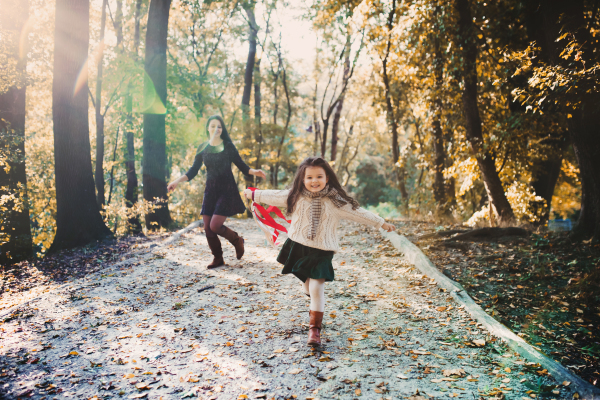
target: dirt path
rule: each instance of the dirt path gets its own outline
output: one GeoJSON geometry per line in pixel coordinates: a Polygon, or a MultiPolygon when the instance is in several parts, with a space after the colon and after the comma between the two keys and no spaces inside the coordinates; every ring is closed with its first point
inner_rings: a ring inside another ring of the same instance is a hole
{"type": "MultiPolygon", "coordinates": [[[[170,244],[144,243],[127,255],[123,260],[23,306],[17,317],[0,325],[0,397],[11,399],[31,397],[36,399],[129,398],[167,399],[193,397],[220,399],[257,398],[341,399],[440,398],[533,398],[548,378],[539,378],[534,369],[493,341],[443,292],[426,277],[416,274],[378,233],[350,224],[343,228],[342,250],[334,259],[336,282],[326,285],[327,300],[323,350],[314,352],[305,345],[308,317],[308,300],[295,277],[281,275],[276,251],[266,245],[264,238],[252,221],[232,221],[231,226],[245,235],[247,252],[241,263],[234,259],[232,246],[224,244],[231,266],[209,271],[204,266],[211,258],[201,230],[184,235],[170,244]],[[215,287],[199,292],[207,284],[215,287]],[[530,381],[536,390],[524,385],[530,381]]],[[[564,393],[549,394],[556,398],[563,398],[564,393]]]]}

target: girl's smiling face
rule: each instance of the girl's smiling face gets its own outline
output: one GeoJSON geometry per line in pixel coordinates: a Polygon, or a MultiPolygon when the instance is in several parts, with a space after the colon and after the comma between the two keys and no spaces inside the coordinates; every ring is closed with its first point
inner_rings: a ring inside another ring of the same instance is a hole
{"type": "Polygon", "coordinates": [[[303,181],[306,189],[311,192],[318,192],[324,189],[329,179],[324,169],[324,168],[316,166],[307,166],[305,172],[304,179],[303,181]]]}

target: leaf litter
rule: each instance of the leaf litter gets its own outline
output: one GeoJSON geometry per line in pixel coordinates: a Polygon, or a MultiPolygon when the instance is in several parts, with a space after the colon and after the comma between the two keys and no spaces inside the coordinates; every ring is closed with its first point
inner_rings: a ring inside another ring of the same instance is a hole
{"type": "MultiPolygon", "coordinates": [[[[58,397],[99,398],[118,395],[130,398],[161,397],[244,398],[380,398],[448,396],[528,393],[527,383],[551,386],[564,396],[571,390],[565,385],[559,385],[517,356],[503,357],[509,350],[474,323],[465,312],[427,277],[420,275],[378,234],[354,224],[343,225],[342,249],[335,259],[336,281],[326,286],[328,313],[336,316],[324,319],[323,348],[311,349],[305,343],[308,327],[308,301],[295,277],[279,275],[280,267],[275,261],[276,252],[265,244],[261,234],[250,221],[232,221],[231,225],[245,235],[247,250],[245,259],[215,270],[204,269],[210,255],[202,231],[185,234],[172,243],[164,245],[161,237],[141,241],[98,270],[67,280],[65,286],[21,307],[22,313],[0,325],[3,346],[0,350],[0,383],[10,396],[51,395],[58,397]],[[209,284],[215,288],[197,292],[209,284]]],[[[226,260],[234,260],[232,248],[226,247],[226,260]]]]}

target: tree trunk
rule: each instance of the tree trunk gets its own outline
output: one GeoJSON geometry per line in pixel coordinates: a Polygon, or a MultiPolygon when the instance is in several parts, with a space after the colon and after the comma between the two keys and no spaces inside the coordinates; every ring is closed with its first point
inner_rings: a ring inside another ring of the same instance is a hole
{"type": "MultiPolygon", "coordinates": [[[[340,96],[340,98],[334,113],[334,117],[332,122],[331,141],[331,156],[330,161],[335,162],[337,158],[337,148],[339,132],[339,124],[344,103],[345,95],[345,90],[340,96]]],[[[350,70],[350,52],[351,38],[348,34],[346,44],[344,68],[343,75],[343,85],[347,87],[347,81],[349,80],[350,70]]]]}
{"type": "Polygon", "coordinates": [[[98,206],[102,209],[105,204],[105,197],[104,188],[105,184],[103,167],[104,151],[104,116],[101,109],[102,103],[102,90],[103,68],[103,55],[104,39],[106,20],[106,11],[108,0],[103,0],[102,4],[99,48],[100,54],[98,60],[96,86],[95,114],[96,122],[96,151],[95,174],[96,193],[98,206]]]}
{"type": "Polygon", "coordinates": [[[434,89],[433,112],[433,121],[434,161],[434,172],[433,195],[437,205],[437,211],[440,216],[446,216],[449,210],[448,208],[444,177],[445,161],[445,157],[444,136],[442,126],[442,110],[443,112],[442,95],[444,61],[440,41],[440,26],[439,22],[440,14],[440,7],[438,4],[434,10],[435,27],[437,27],[433,33],[434,37],[434,89]]]}
{"type": "Polygon", "coordinates": [[[27,186],[25,158],[25,146],[26,78],[27,42],[23,43],[24,48],[19,48],[21,32],[28,17],[29,4],[27,0],[3,0],[0,18],[0,26],[4,35],[2,40],[7,48],[6,57],[15,67],[15,76],[10,80],[14,83],[5,92],[0,94],[0,196],[11,196],[15,199],[4,204],[6,212],[0,212],[0,265],[6,265],[21,261],[32,254],[32,242],[27,191],[27,186]]]}
{"type": "Polygon", "coordinates": [[[246,122],[249,120],[250,105],[250,101],[252,86],[254,68],[257,45],[257,27],[254,14],[254,2],[251,0],[250,4],[245,4],[243,7],[247,15],[249,23],[248,30],[248,38],[249,48],[244,77],[244,88],[242,98],[242,109],[243,121],[246,122]]]}
{"type": "Polygon", "coordinates": [[[489,197],[499,217],[499,224],[508,224],[514,221],[514,214],[510,204],[507,199],[491,153],[485,148],[482,130],[482,124],[478,108],[478,98],[477,89],[478,79],[476,71],[478,50],[476,42],[473,22],[469,0],[455,0],[455,6],[459,15],[458,24],[460,42],[459,44],[462,48],[463,86],[462,100],[466,126],[466,135],[476,159],[489,197]]]}
{"type": "MultiPolygon", "coordinates": [[[[125,196],[126,204],[127,208],[133,208],[138,201],[138,182],[135,161],[135,153],[132,105],[133,101],[131,93],[132,87],[129,87],[126,99],[127,114],[126,131],[126,152],[127,152],[125,164],[126,174],[127,180],[125,196]]],[[[136,0],[134,15],[135,24],[134,27],[134,56],[137,60],[140,40],[140,32],[141,6],[142,0],[136,0]]],[[[136,215],[128,219],[128,228],[131,233],[138,234],[142,231],[142,226],[140,220],[136,215]]]]}
{"type": "MultiPolygon", "coordinates": [[[[168,200],[166,185],[166,146],[165,113],[145,114],[144,115],[143,140],[143,191],[144,199],[148,201],[158,201],[159,207],[146,216],[146,225],[148,229],[154,229],[170,226],[172,222],[167,204],[168,200]]],[[[157,95],[162,104],[166,106],[167,89],[166,80],[166,72],[167,60],[166,55],[167,45],[168,23],[171,0],[151,0],[149,8],[148,22],[146,35],[145,70],[151,81],[146,84],[153,84],[157,95]]]]}
{"type": "Polygon", "coordinates": [[[326,158],[325,153],[326,155],[327,141],[329,122],[329,117],[323,119],[323,129],[321,135],[321,157],[325,159],[326,158]]]}
{"type": "Polygon", "coordinates": [[[261,113],[261,84],[260,63],[260,59],[255,63],[254,82],[254,98],[255,120],[257,135],[256,141],[258,146],[258,150],[256,156],[255,169],[260,169],[261,161],[261,156],[263,140],[262,132],[261,113]]]}
{"type": "Polygon", "coordinates": [[[53,80],[53,122],[57,212],[56,223],[56,234],[49,252],[85,245],[95,240],[100,240],[112,235],[102,220],[96,200],[91,164],[88,117],[88,97],[87,70],[83,69],[88,57],[89,35],[89,2],[85,0],[57,0],[56,5],[53,80]],[[84,78],[77,80],[80,71],[84,78]]]}
{"type": "Polygon", "coordinates": [[[292,110],[290,98],[287,83],[286,71],[287,70],[283,69],[282,78],[282,82],[286,98],[287,106],[287,112],[288,110],[286,121],[279,144],[277,155],[277,160],[275,165],[274,176],[274,188],[277,188],[278,184],[278,172],[280,163],[280,159],[283,146],[285,139],[289,126],[291,120],[292,110]]]}
{"type": "Polygon", "coordinates": [[[582,190],[581,209],[578,220],[573,230],[574,238],[587,238],[592,237],[596,244],[600,239],[600,156],[600,140],[598,140],[598,133],[600,125],[600,111],[597,106],[600,102],[599,98],[583,100],[579,109],[573,111],[573,117],[570,121],[569,131],[573,147],[580,171],[580,177],[582,190]]]}
{"type": "Polygon", "coordinates": [[[404,168],[397,166],[400,161],[398,133],[398,123],[392,102],[392,97],[390,81],[388,70],[388,60],[391,48],[391,32],[393,27],[396,8],[396,0],[393,0],[391,9],[388,15],[387,24],[387,31],[388,35],[386,47],[386,54],[382,61],[382,75],[384,86],[386,105],[386,117],[389,133],[392,139],[392,164],[396,172],[398,185],[404,205],[408,206],[408,195],[405,184],[404,175],[404,168]]]}
{"type": "Polygon", "coordinates": [[[536,195],[541,197],[544,200],[540,202],[534,202],[533,206],[541,217],[540,221],[536,222],[540,225],[545,225],[549,218],[553,194],[560,172],[565,149],[567,144],[566,138],[562,137],[550,138],[544,143],[550,145],[551,149],[545,156],[545,158],[534,161],[532,171],[532,178],[531,185],[536,195]]]}

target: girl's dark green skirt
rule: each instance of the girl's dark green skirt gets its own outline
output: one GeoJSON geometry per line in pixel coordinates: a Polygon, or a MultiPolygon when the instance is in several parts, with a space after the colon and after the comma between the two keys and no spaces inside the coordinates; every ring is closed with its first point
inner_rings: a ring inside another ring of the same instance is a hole
{"type": "Polygon", "coordinates": [[[304,283],[308,278],[315,279],[324,279],[329,282],[334,280],[334,273],[332,261],[335,252],[318,249],[306,246],[296,242],[288,238],[284,244],[277,258],[278,262],[284,265],[282,274],[293,274],[304,283]]]}

